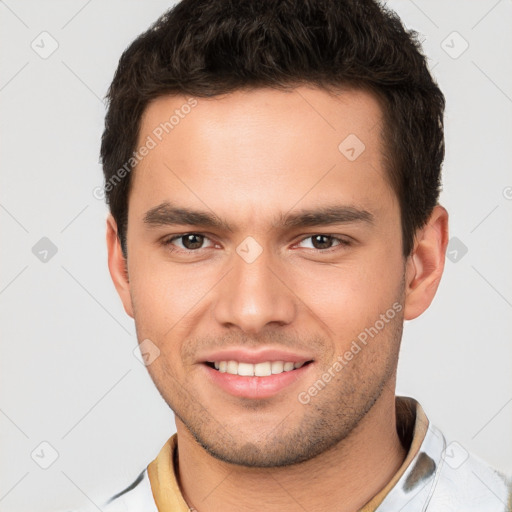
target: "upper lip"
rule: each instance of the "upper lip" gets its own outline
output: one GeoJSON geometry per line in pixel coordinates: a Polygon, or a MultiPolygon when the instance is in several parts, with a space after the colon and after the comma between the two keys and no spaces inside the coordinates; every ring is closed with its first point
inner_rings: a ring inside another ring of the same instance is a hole
{"type": "Polygon", "coordinates": [[[220,361],[228,361],[233,360],[239,362],[255,364],[270,361],[278,361],[300,363],[304,363],[313,359],[311,356],[301,352],[292,352],[287,350],[275,348],[263,348],[255,350],[251,350],[246,348],[239,347],[237,348],[229,348],[203,353],[199,359],[201,363],[220,361]]]}

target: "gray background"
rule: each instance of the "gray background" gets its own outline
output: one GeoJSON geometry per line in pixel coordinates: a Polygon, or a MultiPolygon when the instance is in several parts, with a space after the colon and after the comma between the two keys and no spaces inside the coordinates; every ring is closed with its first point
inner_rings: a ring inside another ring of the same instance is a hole
{"type": "MultiPolygon", "coordinates": [[[[108,275],[104,237],[107,208],[92,192],[103,183],[98,154],[105,110],[102,100],[123,49],[172,3],[165,1],[9,1],[0,1],[0,46],[1,156],[0,219],[3,241],[0,247],[0,298],[2,330],[0,368],[0,511],[5,512],[54,510],[84,504],[125,487],[153,459],[175,428],[172,414],[155,389],[143,365],[134,354],[137,344],[132,320],[126,316],[108,275]]],[[[512,143],[512,1],[390,1],[406,24],[421,33],[432,70],[447,98],[446,129],[447,153],[441,202],[450,211],[450,244],[445,273],[433,305],[420,318],[406,323],[396,393],[417,397],[432,421],[452,439],[504,472],[512,473],[512,348],[510,332],[512,325],[512,143]]]]}

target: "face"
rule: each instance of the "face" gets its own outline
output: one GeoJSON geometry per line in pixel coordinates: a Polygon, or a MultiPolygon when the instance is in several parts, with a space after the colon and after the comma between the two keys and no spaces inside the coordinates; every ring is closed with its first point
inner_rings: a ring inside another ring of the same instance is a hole
{"type": "Polygon", "coordinates": [[[147,368],[161,395],[177,416],[178,428],[186,428],[209,453],[222,460],[249,466],[279,466],[310,459],[348,437],[394,378],[403,323],[405,262],[403,258],[399,204],[388,182],[383,165],[382,116],[378,102],[366,92],[350,90],[333,97],[320,89],[301,87],[289,92],[261,89],[196,100],[178,96],[159,98],[149,105],[142,119],[138,146],[152,146],[133,172],[127,231],[127,292],[123,298],[126,310],[134,317],[139,338],[160,354],[147,368]]]}

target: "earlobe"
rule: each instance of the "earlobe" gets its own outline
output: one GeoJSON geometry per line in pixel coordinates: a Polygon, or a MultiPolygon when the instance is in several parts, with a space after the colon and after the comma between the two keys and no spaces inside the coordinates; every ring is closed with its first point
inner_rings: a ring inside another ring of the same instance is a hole
{"type": "Polygon", "coordinates": [[[110,274],[115,287],[120,297],[127,314],[133,318],[133,309],[131,300],[129,279],[127,267],[127,262],[123,255],[117,229],[117,224],[111,213],[107,218],[107,223],[106,238],[108,254],[108,265],[110,274]]]}
{"type": "Polygon", "coordinates": [[[411,320],[422,314],[430,305],[434,297],[441,279],[444,268],[446,250],[448,242],[448,213],[444,207],[436,205],[425,227],[417,231],[413,252],[408,258],[406,268],[406,281],[404,319],[411,320]]]}

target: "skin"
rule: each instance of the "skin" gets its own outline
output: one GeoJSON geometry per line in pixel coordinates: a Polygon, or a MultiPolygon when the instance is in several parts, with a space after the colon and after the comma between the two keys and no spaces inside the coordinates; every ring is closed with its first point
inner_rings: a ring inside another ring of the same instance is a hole
{"type": "MultiPolygon", "coordinates": [[[[113,217],[106,220],[110,272],[127,314],[134,318],[139,341],[150,339],[161,353],[147,368],[159,392],[175,413],[179,444],[179,482],[186,500],[199,511],[264,510],[352,511],[360,508],[382,489],[401,465],[407,453],[397,437],[395,414],[395,379],[403,322],[417,317],[430,306],[442,275],[448,238],[448,214],[442,206],[436,206],[426,226],[417,232],[413,252],[406,260],[402,255],[399,205],[383,168],[382,111],[375,97],[361,90],[344,90],[335,96],[316,88],[302,86],[290,92],[262,89],[237,92],[209,99],[198,98],[198,104],[133,170],[129,206],[127,240],[128,260],[123,258],[113,217]],[[295,382],[268,399],[236,398],[208,382],[199,356],[206,350],[233,347],[264,347],[304,351],[314,360],[295,382]],[[370,212],[375,222],[346,222],[333,225],[278,227],[273,223],[281,215],[330,205],[347,205],[370,212]],[[166,201],[188,208],[210,212],[229,223],[233,230],[191,225],[146,225],[145,212],[166,201]],[[350,347],[357,335],[377,322],[395,303],[403,307],[307,405],[296,398],[311,387],[350,347]],[[355,161],[348,160],[337,147],[350,134],[356,134],[366,148],[355,161]],[[262,247],[262,253],[250,264],[235,251],[249,235],[262,247]],[[171,235],[203,233],[201,249],[188,249],[183,238],[165,246],[171,235]],[[348,247],[329,237],[315,245],[312,238],[320,233],[353,242],[348,247]]],[[[139,144],[188,99],[180,96],[164,96],[149,104],[141,122],[139,144]]]]}

